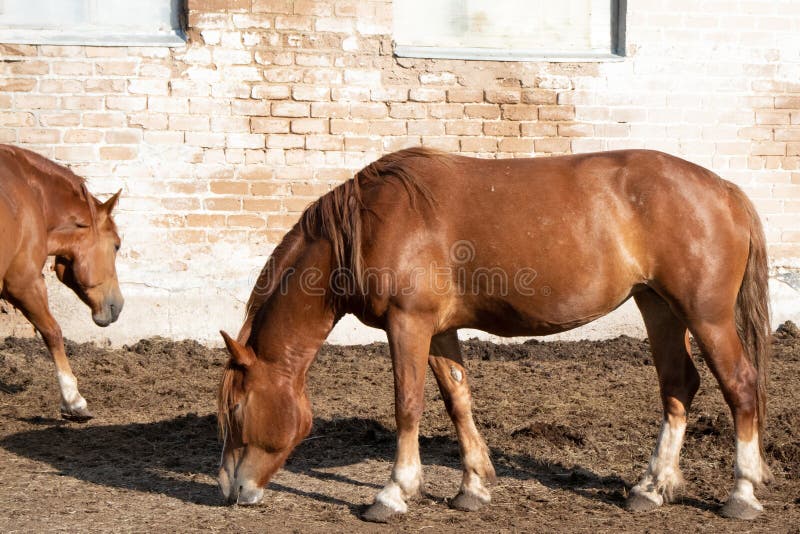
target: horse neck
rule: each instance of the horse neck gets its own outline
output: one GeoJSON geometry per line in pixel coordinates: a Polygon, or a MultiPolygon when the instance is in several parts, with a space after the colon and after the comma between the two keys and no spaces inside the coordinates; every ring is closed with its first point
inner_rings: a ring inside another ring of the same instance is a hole
{"type": "Polygon", "coordinates": [[[78,178],[64,175],[69,171],[35,153],[27,153],[24,158],[27,163],[26,181],[38,198],[47,229],[48,234],[53,230],[69,222],[73,217],[80,216],[86,218],[91,218],[89,203],[91,199],[85,187],[81,185],[83,191],[76,189],[76,182],[78,178]]]}
{"type": "Polygon", "coordinates": [[[318,351],[335,324],[338,314],[331,305],[328,283],[331,270],[331,252],[328,244],[317,242],[306,246],[293,266],[285,272],[280,285],[265,303],[255,319],[251,339],[258,357],[269,363],[275,370],[294,381],[296,388],[304,388],[306,373],[318,351]],[[313,269],[314,278],[305,274],[313,269]]]}

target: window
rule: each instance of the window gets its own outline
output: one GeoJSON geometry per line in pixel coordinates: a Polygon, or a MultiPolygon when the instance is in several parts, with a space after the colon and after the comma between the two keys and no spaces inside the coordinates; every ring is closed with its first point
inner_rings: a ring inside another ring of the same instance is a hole
{"type": "Polygon", "coordinates": [[[182,19],[185,13],[184,0],[0,0],[0,43],[80,45],[131,46],[175,46],[184,44],[184,35],[182,29],[182,19]]]}
{"type": "Polygon", "coordinates": [[[501,60],[548,60],[553,61],[613,59],[624,55],[624,29],[626,0],[404,0],[393,2],[395,55],[405,57],[501,60]]]}

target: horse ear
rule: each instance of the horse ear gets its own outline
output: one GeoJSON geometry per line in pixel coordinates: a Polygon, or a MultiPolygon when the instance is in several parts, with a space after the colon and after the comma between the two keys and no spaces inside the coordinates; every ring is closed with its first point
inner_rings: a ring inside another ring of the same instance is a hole
{"type": "Polygon", "coordinates": [[[243,345],[229,336],[226,332],[221,330],[220,333],[222,336],[226,346],[234,362],[243,367],[248,367],[255,362],[255,355],[251,349],[243,345]]]}
{"type": "Polygon", "coordinates": [[[122,188],[104,203],[102,204],[101,209],[108,214],[112,214],[111,213],[117,204],[122,191],[122,188]]]}

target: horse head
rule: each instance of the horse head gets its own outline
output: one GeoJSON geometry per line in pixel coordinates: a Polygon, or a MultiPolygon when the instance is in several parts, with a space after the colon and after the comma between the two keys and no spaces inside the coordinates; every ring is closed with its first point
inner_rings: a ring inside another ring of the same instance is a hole
{"type": "Polygon", "coordinates": [[[303,385],[298,388],[295,377],[280,371],[271,360],[258,358],[251,347],[240,343],[221,332],[230,355],[219,392],[218,417],[224,444],[218,480],[220,488],[227,502],[231,504],[257,504],[263,496],[263,488],[283,465],[291,452],[309,433],[312,420],[310,404],[303,385]]]}
{"type": "Polygon", "coordinates": [[[101,203],[84,190],[89,206],[88,214],[79,213],[51,234],[50,239],[57,241],[55,271],[59,280],[73,290],[82,301],[90,307],[95,324],[105,327],[116,321],[123,307],[124,301],[120,290],[116,272],[115,261],[121,242],[116,225],[111,214],[118,201],[120,192],[116,193],[106,203],[101,203]]]}

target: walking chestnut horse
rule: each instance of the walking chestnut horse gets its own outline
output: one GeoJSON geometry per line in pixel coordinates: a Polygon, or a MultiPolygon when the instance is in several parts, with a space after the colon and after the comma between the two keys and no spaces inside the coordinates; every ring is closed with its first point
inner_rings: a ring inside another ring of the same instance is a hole
{"type": "Polygon", "coordinates": [[[337,320],[347,313],[387,332],[395,381],[397,452],[390,480],[362,517],[379,522],[407,511],[407,501],[419,494],[423,484],[418,441],[426,363],[432,369],[458,437],[463,468],[460,491],[450,504],[460,510],[476,510],[491,500],[485,484],[496,478],[488,450],[473,421],[469,385],[456,334],[458,328],[475,328],[503,336],[544,335],[568,330],[605,315],[633,296],[644,318],[659,380],[664,416],[656,447],[643,477],[631,490],[626,504],[633,512],[654,509],[668,500],[682,480],[678,462],[689,408],[700,382],[689,348],[688,333],[698,342],[732,412],[736,430],[735,485],[721,514],[750,520],[762,510],[753,489],[770,478],[761,445],[765,416],[765,381],[769,342],[766,251],[762,226],[752,205],[737,187],[701,167],[663,153],[636,150],[530,159],[482,160],[412,148],[384,156],[312,204],[271,255],[249,299],[246,319],[236,339],[222,333],[230,355],[223,375],[218,399],[219,423],[225,440],[218,482],[228,503],[255,504],[262,498],[264,487],[311,428],[312,414],[305,381],[310,364],[337,320]]]}
{"type": "Polygon", "coordinates": [[[111,213],[118,200],[119,192],[102,204],[88,192],[84,180],[65,168],[27,150],[0,144],[0,264],[0,295],[19,309],[41,334],[55,363],[61,395],[61,415],[67,420],[86,421],[92,417],[85,400],[80,393],[65,353],[61,329],[49,311],[46,287],[42,272],[47,256],[55,256],[55,270],[59,280],[69,287],[90,307],[94,322],[100,326],[106,326],[117,320],[123,305],[115,268],[115,258],[121,242],[111,213]]]}

